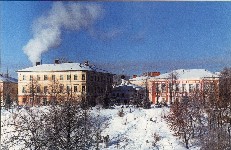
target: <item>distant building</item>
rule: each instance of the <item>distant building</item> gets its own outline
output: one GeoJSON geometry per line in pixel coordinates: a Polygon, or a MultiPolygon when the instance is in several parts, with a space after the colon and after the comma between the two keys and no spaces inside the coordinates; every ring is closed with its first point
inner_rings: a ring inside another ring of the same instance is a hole
{"type": "Polygon", "coordinates": [[[131,83],[137,85],[145,87],[146,85],[146,80],[149,80],[154,78],[155,77],[159,76],[160,74],[160,72],[145,72],[140,76],[136,75],[132,75],[134,76],[130,79],[129,80],[131,83]]]}
{"type": "Polygon", "coordinates": [[[79,63],[60,63],[56,60],[54,64],[44,64],[36,63],[36,66],[31,67],[20,70],[18,70],[18,99],[20,105],[29,104],[46,104],[55,100],[62,97],[62,100],[72,97],[77,97],[81,100],[86,98],[94,106],[96,98],[105,94],[105,92],[110,92],[112,88],[113,76],[112,74],[104,70],[94,67],[87,62],[83,64],[79,63]]]}
{"type": "Polygon", "coordinates": [[[143,87],[139,86],[129,83],[130,82],[123,79],[122,80],[122,81],[120,85],[115,86],[112,90],[112,99],[113,99],[118,103],[127,104],[131,101],[134,101],[136,99],[140,100],[141,102],[144,97],[145,93],[145,89],[143,87]]]}
{"type": "Polygon", "coordinates": [[[130,79],[130,82],[138,85],[143,86],[148,85],[149,93],[149,98],[153,103],[162,102],[171,103],[171,101],[179,100],[183,97],[181,96],[185,96],[189,95],[197,90],[199,91],[203,91],[204,85],[210,83],[214,83],[218,90],[219,76],[217,73],[213,73],[207,70],[203,69],[178,69],[180,70],[175,70],[171,72],[163,74],[160,75],[155,77],[143,76],[130,79]]]}
{"type": "Polygon", "coordinates": [[[114,86],[119,85],[122,83],[122,78],[121,77],[123,76],[125,80],[129,80],[130,76],[126,75],[118,74],[120,75],[117,74],[113,76],[113,84],[114,86]]]}
{"type": "Polygon", "coordinates": [[[8,77],[8,75],[3,76],[5,75],[0,74],[0,92],[1,106],[5,106],[6,100],[8,95],[10,99],[13,102],[17,102],[17,98],[18,86],[17,79],[11,78],[13,77],[8,77]]]}

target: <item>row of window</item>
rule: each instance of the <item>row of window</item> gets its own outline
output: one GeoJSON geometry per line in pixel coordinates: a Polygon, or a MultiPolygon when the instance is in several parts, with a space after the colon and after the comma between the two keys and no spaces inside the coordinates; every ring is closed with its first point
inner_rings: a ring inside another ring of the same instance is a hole
{"type": "MultiPolygon", "coordinates": [[[[57,79],[58,80],[64,80],[64,75],[60,75],[57,77],[56,75],[52,75],[51,77],[51,81],[52,79],[53,81],[57,79]]],[[[39,81],[42,79],[44,80],[48,80],[48,75],[42,75],[44,76],[37,75],[37,76],[36,80],[39,81]],[[44,78],[41,78],[42,77],[44,78]]],[[[71,80],[71,75],[66,75],[66,80],[71,80]]],[[[31,82],[34,78],[35,79],[33,75],[30,75],[29,79],[31,82]]],[[[78,78],[77,74],[75,74],[73,80],[78,80],[78,78]]],[[[86,79],[85,74],[82,74],[82,75],[81,79],[84,80],[86,79]]],[[[22,81],[23,79],[25,82],[26,78],[26,75],[23,75],[22,77],[22,81]]]]}
{"type": "MultiPolygon", "coordinates": [[[[112,83],[112,78],[108,78],[110,77],[106,78],[105,76],[91,76],[90,79],[92,81],[96,81],[101,82],[106,81],[112,83]]],[[[42,75],[44,76],[38,75],[37,74],[37,78],[33,78],[35,77],[32,75],[30,75],[29,78],[30,82],[31,81],[34,79],[38,81],[43,80],[48,80],[48,75],[42,75]]],[[[64,75],[55,76],[57,75],[51,75],[51,80],[55,81],[56,79],[59,80],[64,80],[64,76],[65,77],[64,75]]],[[[76,73],[73,77],[73,80],[79,80],[79,78],[77,74],[76,73]]],[[[66,77],[65,79],[67,80],[71,80],[71,75],[66,75],[66,77]]],[[[82,80],[86,80],[86,78],[85,74],[82,74],[81,78],[82,80]]],[[[26,75],[23,75],[22,78],[22,80],[25,80],[23,81],[27,80],[26,77],[26,75]]]]}
{"type": "Polygon", "coordinates": [[[98,82],[102,82],[106,81],[110,83],[112,83],[112,78],[103,76],[91,76],[90,79],[92,81],[98,82]]]}
{"type": "MultiPolygon", "coordinates": [[[[159,84],[161,85],[157,84],[156,85],[156,91],[159,91],[166,92],[166,84],[159,84]]],[[[193,84],[189,84],[189,86],[188,91],[191,92],[194,90],[199,90],[200,85],[198,84],[197,84],[194,86],[193,84]]],[[[172,86],[171,84],[170,83],[168,88],[170,89],[172,87],[172,90],[174,90],[178,92],[179,90],[180,92],[179,84],[176,84],[172,86]]],[[[182,84],[181,88],[183,92],[184,91],[187,91],[186,84],[182,84]]]]}
{"type": "MultiPolygon", "coordinates": [[[[55,93],[72,92],[70,91],[75,92],[81,92],[79,89],[78,91],[78,85],[74,85],[72,90],[70,85],[68,85],[67,84],[66,89],[64,89],[64,85],[60,85],[59,88],[53,89],[51,89],[51,93],[55,93]]],[[[48,86],[44,86],[43,89],[43,91],[40,86],[38,86],[34,88],[30,88],[29,91],[27,91],[25,86],[23,87],[22,88],[22,93],[43,93],[41,92],[45,93],[49,93],[49,91],[48,86]]],[[[82,93],[83,92],[86,92],[86,86],[84,85],[82,87],[82,93]]]]}

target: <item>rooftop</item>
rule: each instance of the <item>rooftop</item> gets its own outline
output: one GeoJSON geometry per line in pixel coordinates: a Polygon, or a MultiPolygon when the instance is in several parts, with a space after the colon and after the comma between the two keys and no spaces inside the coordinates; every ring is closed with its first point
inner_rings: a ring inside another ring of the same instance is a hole
{"type": "Polygon", "coordinates": [[[177,79],[184,80],[193,79],[193,80],[205,78],[210,77],[219,77],[219,73],[214,73],[209,71],[205,69],[177,69],[179,70],[174,70],[170,72],[159,75],[160,76],[152,77],[142,76],[131,79],[129,79],[134,81],[144,80],[148,78],[151,79],[168,78],[169,78],[172,73],[175,75],[176,75],[177,79]]]}
{"type": "Polygon", "coordinates": [[[8,82],[17,83],[19,81],[17,79],[10,77],[6,77],[2,75],[0,75],[0,82],[8,82]]]}
{"type": "Polygon", "coordinates": [[[133,84],[130,83],[130,82],[123,79],[122,78],[122,83],[121,84],[116,86],[117,87],[131,87],[136,89],[137,90],[141,89],[144,87],[133,84]]]}
{"type": "Polygon", "coordinates": [[[58,64],[54,63],[56,64],[44,64],[31,67],[19,70],[16,72],[42,72],[59,71],[95,71],[100,72],[109,73],[108,71],[101,69],[94,67],[96,66],[81,64],[83,63],[62,63],[58,64]]]}

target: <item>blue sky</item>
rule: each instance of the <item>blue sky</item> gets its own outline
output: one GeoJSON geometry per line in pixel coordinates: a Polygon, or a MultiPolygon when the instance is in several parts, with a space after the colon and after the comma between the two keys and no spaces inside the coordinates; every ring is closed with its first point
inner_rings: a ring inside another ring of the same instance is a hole
{"type": "MultiPolygon", "coordinates": [[[[159,71],[163,73],[175,69],[205,68],[214,71],[219,71],[231,65],[231,3],[227,2],[99,2],[95,3],[91,2],[85,2],[84,4],[100,5],[102,12],[100,18],[94,21],[90,29],[83,29],[76,31],[62,29],[60,46],[50,48],[47,52],[43,53],[41,57],[43,63],[52,63],[55,58],[64,58],[70,61],[78,62],[82,62],[86,60],[114,73],[137,74],[147,71],[159,71]]],[[[15,71],[32,65],[27,56],[22,49],[33,36],[32,27],[33,22],[42,15],[46,15],[53,6],[53,2],[21,2],[0,2],[1,6],[1,72],[5,72],[8,66],[10,74],[16,77],[15,71]]],[[[73,2],[66,2],[65,5],[73,2]]]]}

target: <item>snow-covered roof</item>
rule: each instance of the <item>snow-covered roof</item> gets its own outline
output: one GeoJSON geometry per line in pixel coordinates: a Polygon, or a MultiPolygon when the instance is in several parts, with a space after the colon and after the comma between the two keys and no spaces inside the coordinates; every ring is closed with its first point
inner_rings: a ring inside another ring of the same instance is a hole
{"type": "Polygon", "coordinates": [[[0,76],[0,82],[8,82],[17,83],[18,82],[17,79],[10,77],[5,77],[1,75],[0,76]]]}
{"type": "Polygon", "coordinates": [[[136,89],[137,90],[144,88],[143,87],[133,84],[132,84],[128,81],[124,80],[123,79],[121,84],[116,86],[117,87],[131,87],[136,89]]]}
{"type": "Polygon", "coordinates": [[[169,78],[169,77],[172,72],[175,76],[176,74],[177,79],[183,80],[194,79],[200,79],[210,77],[219,77],[218,75],[207,70],[203,69],[179,69],[168,73],[162,74],[161,75],[156,77],[157,78],[169,78]]]}
{"type": "Polygon", "coordinates": [[[163,78],[161,79],[168,78],[169,78],[170,74],[172,73],[177,76],[177,79],[181,80],[185,80],[194,79],[194,80],[211,77],[219,77],[219,74],[217,73],[213,73],[205,69],[177,69],[179,70],[174,70],[170,72],[159,75],[160,76],[152,77],[142,76],[131,79],[129,80],[134,81],[144,80],[148,78],[149,79],[156,79],[163,78]]]}
{"type": "MultiPolygon", "coordinates": [[[[133,81],[135,80],[136,81],[142,81],[147,79],[149,77],[145,76],[140,76],[136,77],[128,80],[133,81]]],[[[151,78],[152,78],[152,77],[151,76],[151,78]]]]}
{"type": "Polygon", "coordinates": [[[96,66],[91,66],[79,63],[62,63],[60,64],[44,64],[31,67],[19,70],[17,71],[20,72],[42,72],[46,71],[44,72],[55,71],[73,71],[71,70],[76,71],[95,71],[99,72],[110,73],[105,70],[94,67],[96,66]]]}

